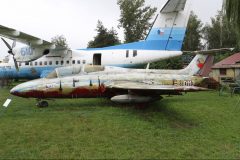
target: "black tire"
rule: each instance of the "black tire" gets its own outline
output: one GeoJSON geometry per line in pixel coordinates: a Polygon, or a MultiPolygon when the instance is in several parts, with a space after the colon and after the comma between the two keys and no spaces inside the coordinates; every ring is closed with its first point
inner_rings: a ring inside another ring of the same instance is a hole
{"type": "Polygon", "coordinates": [[[41,108],[45,108],[48,107],[48,102],[46,101],[41,101],[36,104],[37,106],[37,107],[41,108]]]}
{"type": "Polygon", "coordinates": [[[42,107],[44,108],[48,107],[48,103],[49,102],[45,101],[40,102],[42,103],[42,107]]]}

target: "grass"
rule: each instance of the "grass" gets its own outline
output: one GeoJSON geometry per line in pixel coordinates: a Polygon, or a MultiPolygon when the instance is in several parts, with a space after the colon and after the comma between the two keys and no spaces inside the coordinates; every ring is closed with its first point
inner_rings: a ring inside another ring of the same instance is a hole
{"type": "MultiPolygon", "coordinates": [[[[239,97],[219,97],[217,92],[206,92],[204,93],[193,93],[182,96],[166,97],[162,100],[151,105],[148,109],[140,110],[130,107],[122,107],[103,99],[86,99],[50,101],[50,107],[43,109],[35,108],[35,99],[25,99],[13,97],[13,101],[8,109],[0,108],[0,159],[74,159],[78,158],[91,159],[161,159],[174,159],[178,158],[187,159],[240,159],[240,106],[234,107],[239,97]]],[[[3,104],[7,97],[10,97],[9,93],[9,89],[0,89],[0,104],[3,104]]]]}

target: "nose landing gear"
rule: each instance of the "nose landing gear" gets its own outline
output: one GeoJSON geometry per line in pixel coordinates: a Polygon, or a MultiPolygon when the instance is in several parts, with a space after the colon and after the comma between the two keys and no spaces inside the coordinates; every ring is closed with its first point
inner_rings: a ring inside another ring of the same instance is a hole
{"type": "Polygon", "coordinates": [[[40,108],[45,108],[49,106],[47,101],[43,101],[39,99],[37,99],[37,101],[36,106],[40,108]]]}

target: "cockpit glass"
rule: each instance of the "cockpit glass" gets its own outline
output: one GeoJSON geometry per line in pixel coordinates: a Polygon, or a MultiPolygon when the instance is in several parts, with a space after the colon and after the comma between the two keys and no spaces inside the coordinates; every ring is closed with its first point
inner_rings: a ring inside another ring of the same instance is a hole
{"type": "Polygon", "coordinates": [[[72,66],[56,68],[55,70],[48,74],[48,75],[49,76],[45,77],[49,79],[62,77],[76,75],[81,74],[85,74],[90,73],[104,71],[105,69],[105,67],[103,66],[85,65],[84,67],[81,65],[72,65],[72,66]]]}

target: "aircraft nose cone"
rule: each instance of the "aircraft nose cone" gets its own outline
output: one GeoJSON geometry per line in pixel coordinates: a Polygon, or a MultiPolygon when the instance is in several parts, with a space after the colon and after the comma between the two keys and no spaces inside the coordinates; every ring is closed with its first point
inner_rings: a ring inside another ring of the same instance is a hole
{"type": "Polygon", "coordinates": [[[21,87],[17,86],[16,86],[10,90],[10,94],[14,95],[15,96],[20,96],[21,97],[23,93],[22,91],[21,93],[21,87]]]}
{"type": "Polygon", "coordinates": [[[17,91],[15,86],[14,88],[10,90],[10,94],[15,95],[17,95],[17,91]]]}

